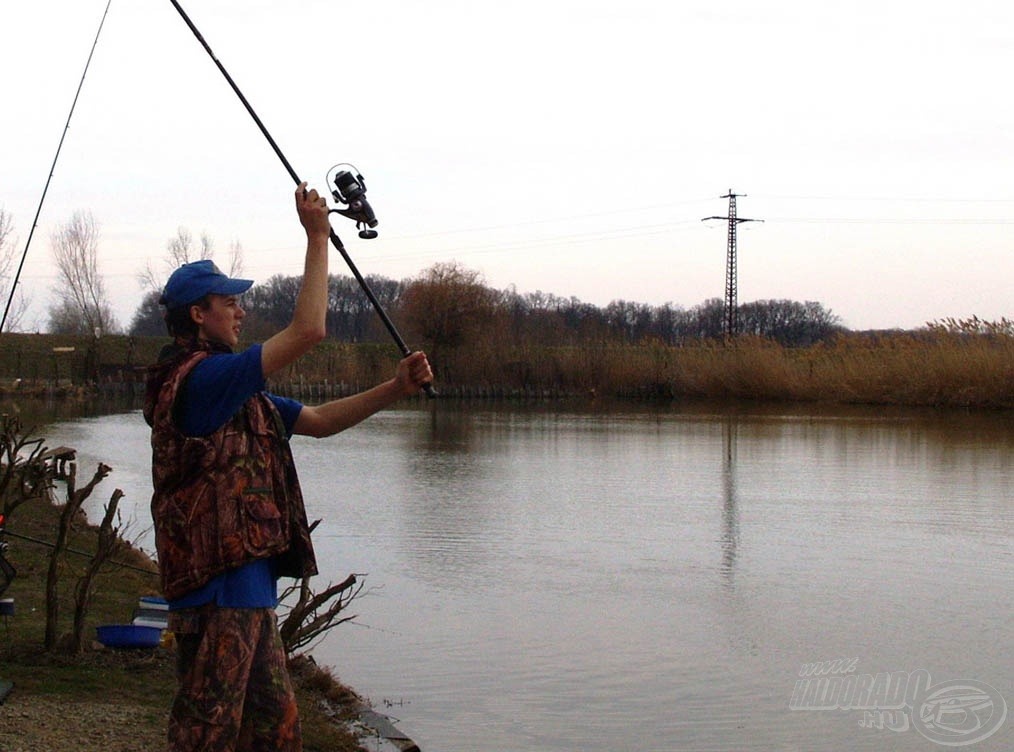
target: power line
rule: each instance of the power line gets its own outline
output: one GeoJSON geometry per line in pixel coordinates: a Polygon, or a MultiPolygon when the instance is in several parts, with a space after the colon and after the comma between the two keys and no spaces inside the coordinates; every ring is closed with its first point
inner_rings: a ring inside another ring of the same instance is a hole
{"type": "Polygon", "coordinates": [[[867,224],[871,225],[882,224],[911,225],[1014,225],[1014,220],[998,219],[992,219],[928,218],[924,219],[912,218],[905,219],[897,218],[860,218],[838,217],[773,217],[768,221],[781,223],[838,224],[867,224]]]}
{"type": "MultiPolygon", "coordinates": [[[[435,236],[444,237],[451,234],[465,234],[475,232],[487,232],[499,230],[513,230],[519,227],[597,218],[616,215],[667,209],[675,206],[702,203],[709,199],[687,199],[683,200],[643,206],[619,208],[603,211],[527,220],[496,225],[462,228],[455,228],[422,233],[414,233],[402,235],[388,235],[388,240],[408,240],[435,236]]],[[[677,220],[678,224],[685,220],[677,220]]]]}
{"type": "Polygon", "coordinates": [[[907,203],[1001,203],[1014,204],[1014,198],[969,198],[947,197],[917,197],[895,196],[869,196],[797,195],[754,194],[754,199],[773,200],[817,201],[892,203],[902,202],[907,203]]]}

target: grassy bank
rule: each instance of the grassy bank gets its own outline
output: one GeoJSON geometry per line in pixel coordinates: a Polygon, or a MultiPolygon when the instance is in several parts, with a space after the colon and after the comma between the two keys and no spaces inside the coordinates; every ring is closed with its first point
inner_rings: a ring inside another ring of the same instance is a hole
{"type": "MultiPolygon", "coordinates": [[[[119,751],[163,748],[169,708],[174,690],[175,653],[171,646],[147,650],[108,650],[95,643],[79,655],[44,651],[45,611],[44,595],[49,549],[39,544],[8,535],[10,549],[5,557],[17,568],[17,576],[2,597],[14,599],[15,615],[0,625],[0,679],[13,681],[16,687],[0,710],[0,749],[44,750],[48,752],[119,751]]],[[[362,749],[346,721],[354,717],[360,698],[306,658],[294,661],[293,671],[304,729],[305,750],[321,752],[349,752],[362,749]]],[[[91,639],[95,634],[94,626],[107,623],[128,623],[141,595],[157,594],[158,580],[153,574],[110,564],[98,578],[85,634],[91,639]]],[[[54,540],[59,508],[44,502],[28,502],[16,508],[7,524],[8,532],[44,541],[54,540]]],[[[60,587],[61,603],[60,632],[70,632],[73,589],[87,559],[71,553],[62,562],[60,587]]],[[[96,529],[80,522],[69,546],[85,553],[96,550],[96,529]]],[[[113,559],[154,573],[154,566],[146,557],[124,544],[113,559]]],[[[107,499],[114,488],[108,480],[97,486],[98,499],[107,499]]],[[[62,484],[57,484],[58,497],[63,491],[62,484]]]]}
{"type": "MultiPolygon", "coordinates": [[[[660,343],[545,346],[486,341],[430,353],[440,392],[449,397],[603,396],[642,399],[698,398],[993,408],[1014,408],[1014,337],[1005,333],[971,334],[956,330],[840,335],[831,341],[803,348],[787,348],[760,338],[741,338],[731,343],[697,341],[678,347],[660,343]]],[[[143,378],[143,365],[153,361],[165,339],[109,336],[98,342],[89,338],[0,334],[0,389],[9,392],[57,388],[67,393],[90,381],[113,385],[143,378]]],[[[392,345],[355,344],[327,341],[272,380],[271,388],[309,399],[344,394],[376,383],[390,376],[400,355],[392,345]]]]}

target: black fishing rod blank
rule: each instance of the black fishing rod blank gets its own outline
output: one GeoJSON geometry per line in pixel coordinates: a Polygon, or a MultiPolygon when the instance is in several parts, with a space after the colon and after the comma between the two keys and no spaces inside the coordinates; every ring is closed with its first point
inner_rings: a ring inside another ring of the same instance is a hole
{"type": "MultiPolygon", "coordinates": [[[[112,566],[115,566],[151,575],[158,576],[158,571],[154,569],[146,569],[126,562],[115,560],[108,560],[107,563],[112,566]]],[[[29,536],[19,534],[9,531],[5,531],[4,534],[24,541],[29,542],[52,549],[56,548],[55,544],[29,536]]],[[[63,549],[68,553],[94,560],[95,555],[87,552],[68,547],[63,549]]],[[[2,556],[2,551],[0,551],[0,572],[3,568],[3,564],[6,564],[2,556]]]]}
{"type": "Polygon", "coordinates": [[[85,65],[53,160],[23,252],[12,283],[0,323],[0,333],[4,330],[12,303],[34,233],[37,226],[44,202],[55,171],[56,165],[79,97],[110,7],[111,0],[108,0],[85,65]]]}
{"type": "MultiPolygon", "coordinates": [[[[303,182],[298,175],[249,102],[177,0],[169,0],[215,64],[246,109],[297,186],[303,182]]],[[[412,353],[378,299],[348,253],[332,227],[329,233],[332,244],[342,257],[400,351],[405,358],[412,353]]],[[[332,192],[336,199],[343,201],[347,198],[353,201],[358,200],[365,206],[365,210],[352,207],[348,210],[333,210],[370,227],[377,225],[371,209],[362,196],[365,192],[365,186],[360,175],[349,178],[346,174],[338,173],[343,182],[335,186],[340,190],[332,192]],[[357,194],[352,186],[352,195],[346,196],[351,181],[358,182],[361,189],[357,194]]],[[[423,384],[424,392],[431,398],[437,395],[431,383],[423,384]]],[[[373,237],[377,233],[365,228],[360,233],[361,237],[373,237]]]]}

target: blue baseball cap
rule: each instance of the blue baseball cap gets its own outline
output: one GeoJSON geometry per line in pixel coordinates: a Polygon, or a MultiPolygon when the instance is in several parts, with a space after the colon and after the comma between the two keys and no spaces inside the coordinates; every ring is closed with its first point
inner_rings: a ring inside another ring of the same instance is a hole
{"type": "Polygon", "coordinates": [[[182,265],[170,276],[159,302],[170,310],[180,308],[196,302],[207,294],[237,295],[247,291],[253,284],[252,280],[230,278],[222,272],[218,268],[209,258],[182,265]]]}

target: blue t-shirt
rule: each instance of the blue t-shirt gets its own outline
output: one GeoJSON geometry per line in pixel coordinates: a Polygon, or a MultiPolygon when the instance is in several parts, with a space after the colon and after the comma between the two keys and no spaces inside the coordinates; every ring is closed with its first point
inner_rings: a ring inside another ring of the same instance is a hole
{"type": "MultiPolygon", "coordinates": [[[[231,418],[251,396],[263,391],[265,385],[261,363],[261,347],[259,343],[237,354],[214,354],[197,365],[186,380],[181,397],[181,409],[178,417],[180,431],[189,436],[208,436],[231,418]]],[[[221,574],[202,587],[168,604],[171,610],[198,606],[213,602],[222,607],[235,608],[261,608],[277,606],[277,578],[273,559],[259,559],[221,574]]],[[[290,437],[302,406],[300,402],[267,393],[279,411],[286,431],[290,437]]]]}

